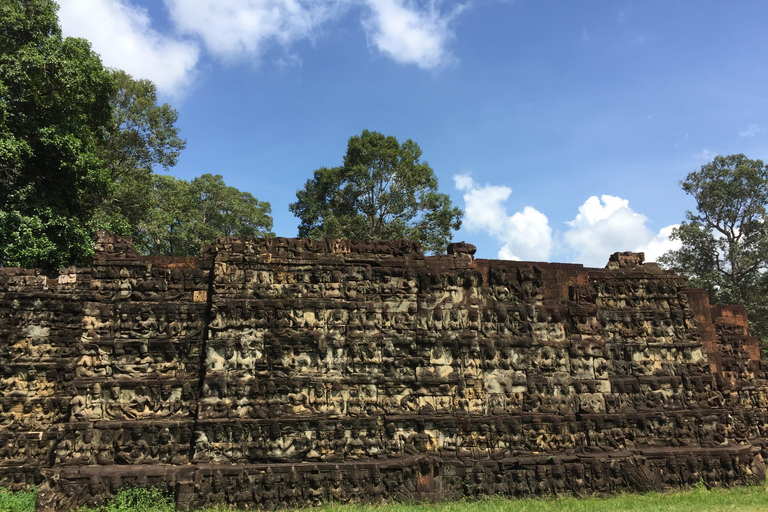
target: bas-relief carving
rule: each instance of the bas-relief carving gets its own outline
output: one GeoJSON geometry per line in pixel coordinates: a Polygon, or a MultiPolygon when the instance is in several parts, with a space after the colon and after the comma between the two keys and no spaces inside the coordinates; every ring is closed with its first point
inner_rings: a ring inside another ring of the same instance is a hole
{"type": "Polygon", "coordinates": [[[93,269],[67,269],[56,282],[27,269],[0,269],[0,359],[0,446],[3,485],[43,484],[38,509],[55,510],[82,503],[95,504],[124,485],[157,484],[174,493],[180,509],[215,504],[273,508],[335,501],[428,500],[501,493],[510,496],[575,495],[682,487],[702,480],[711,487],[744,484],[763,479],[768,388],[744,319],[731,311],[712,310],[713,324],[697,323],[684,280],[626,252],[612,256],[606,271],[567,265],[474,260],[471,244],[451,244],[447,255],[425,258],[412,242],[374,242],[226,239],[207,249],[203,260],[138,257],[127,239],[105,234],[98,240],[93,269]]]}

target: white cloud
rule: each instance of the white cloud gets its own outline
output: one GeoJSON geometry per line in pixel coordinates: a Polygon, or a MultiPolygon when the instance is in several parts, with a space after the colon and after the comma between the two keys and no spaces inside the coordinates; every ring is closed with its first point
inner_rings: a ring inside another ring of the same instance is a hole
{"type": "Polygon", "coordinates": [[[191,84],[194,69],[198,60],[198,48],[194,43],[165,36],[153,29],[147,10],[134,6],[124,0],[60,0],[59,17],[64,35],[85,38],[90,41],[95,52],[100,53],[104,65],[124,70],[136,78],[148,78],[156,84],[160,92],[173,96],[180,96],[191,84]]]}
{"type": "MultiPolygon", "coordinates": [[[[474,180],[470,176],[466,174],[456,175],[453,176],[456,188],[459,190],[470,190],[474,185],[474,180]]],[[[508,196],[512,191],[506,187],[501,187],[509,190],[508,196]]]]}
{"type": "Polygon", "coordinates": [[[182,37],[163,35],[153,27],[147,9],[134,5],[131,0],[61,0],[60,19],[65,35],[88,38],[107,66],[123,69],[135,77],[151,79],[162,93],[178,96],[190,86],[199,55],[198,43],[183,36],[198,38],[212,56],[230,62],[247,59],[257,62],[271,47],[280,46],[287,58],[275,58],[279,67],[301,66],[301,58],[292,52],[291,45],[301,40],[314,40],[325,23],[339,20],[352,8],[362,9],[362,22],[369,45],[397,62],[430,70],[445,65],[453,59],[446,45],[455,36],[449,25],[464,8],[463,4],[448,10],[438,8],[437,0],[163,0],[174,28],[182,37]]]}
{"type": "Polygon", "coordinates": [[[197,0],[193,2],[186,0],[164,0],[172,20],[180,32],[200,37],[210,52],[223,60],[232,61],[242,58],[259,58],[270,44],[276,43],[286,47],[301,39],[312,39],[319,26],[326,21],[337,16],[341,7],[350,3],[344,0],[197,0]]]}
{"type": "Polygon", "coordinates": [[[591,267],[601,267],[605,265],[610,254],[620,251],[646,252],[646,261],[653,261],[667,250],[677,248],[676,243],[668,240],[673,226],[664,227],[658,234],[654,234],[646,225],[648,218],[644,215],[634,212],[629,206],[628,200],[608,195],[603,195],[599,198],[594,195],[579,207],[579,214],[571,221],[566,223],[569,227],[563,237],[565,244],[575,251],[577,261],[591,267]]]}
{"type": "Polygon", "coordinates": [[[668,251],[681,249],[682,243],[678,240],[671,240],[670,238],[673,229],[679,227],[679,224],[674,224],[661,229],[657,235],[648,243],[635,248],[635,251],[640,252],[645,252],[645,261],[657,261],[659,257],[668,251]]]}
{"type": "Polygon", "coordinates": [[[275,61],[275,65],[279,68],[283,69],[288,68],[301,68],[303,64],[303,60],[296,54],[291,53],[279,58],[275,61]]]}
{"type": "Polygon", "coordinates": [[[703,148],[700,152],[694,154],[693,156],[698,159],[703,160],[709,161],[713,159],[717,154],[718,153],[707,148],[703,148]]]}
{"type": "Polygon", "coordinates": [[[531,206],[525,206],[522,212],[517,212],[507,219],[505,236],[508,240],[499,252],[499,259],[521,259],[537,261],[548,261],[552,247],[552,230],[548,223],[548,217],[531,206]]]}
{"type": "Polygon", "coordinates": [[[748,126],[746,130],[739,132],[739,137],[753,137],[760,133],[766,132],[766,129],[758,125],[753,123],[748,126]]]}
{"type": "Polygon", "coordinates": [[[645,252],[645,261],[655,261],[666,251],[680,249],[680,242],[669,239],[677,224],[664,227],[656,234],[647,227],[649,218],[631,209],[628,200],[612,195],[591,196],[579,208],[579,212],[574,219],[565,224],[569,227],[563,232],[553,233],[546,215],[531,206],[524,207],[522,211],[509,215],[503,203],[512,195],[512,188],[500,185],[478,185],[469,174],[453,175],[456,188],[464,192],[464,212],[463,227],[470,232],[485,232],[502,244],[498,254],[499,259],[548,261],[553,251],[557,260],[581,263],[588,267],[604,267],[612,253],[619,251],[645,252]]]}
{"type": "Polygon", "coordinates": [[[414,64],[423,69],[433,69],[449,63],[452,57],[447,48],[447,42],[455,36],[449,26],[452,20],[464,7],[460,7],[447,14],[440,12],[434,2],[430,2],[426,7],[419,7],[411,0],[365,0],[371,11],[371,15],[362,22],[370,43],[381,52],[396,61],[405,64],[414,64]]]}
{"type": "Polygon", "coordinates": [[[454,175],[455,188],[464,191],[465,211],[463,222],[468,231],[486,231],[503,244],[498,256],[502,259],[548,261],[552,246],[552,231],[545,215],[532,207],[526,206],[523,210],[510,216],[502,203],[510,197],[512,189],[508,187],[488,185],[480,186],[469,175],[454,175]]]}

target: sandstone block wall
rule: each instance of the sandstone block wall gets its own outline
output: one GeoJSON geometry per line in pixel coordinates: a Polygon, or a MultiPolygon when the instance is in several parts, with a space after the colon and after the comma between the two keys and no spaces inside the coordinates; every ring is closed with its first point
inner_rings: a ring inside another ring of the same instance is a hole
{"type": "Polygon", "coordinates": [[[62,510],[81,503],[97,503],[126,485],[159,485],[174,494],[180,509],[219,503],[267,508],[352,500],[430,500],[499,493],[509,496],[587,494],[682,487],[702,480],[711,487],[763,482],[768,389],[756,339],[749,336],[743,307],[710,307],[703,292],[687,289],[684,279],[628,253],[614,255],[606,269],[588,269],[578,265],[476,260],[469,244],[452,244],[446,256],[424,257],[418,244],[402,241],[382,242],[222,239],[199,260],[139,257],[126,239],[105,234],[99,239],[92,269],[68,269],[55,282],[32,270],[0,269],[0,352],[3,374],[0,384],[0,485],[43,484],[38,510],[62,510]]]}

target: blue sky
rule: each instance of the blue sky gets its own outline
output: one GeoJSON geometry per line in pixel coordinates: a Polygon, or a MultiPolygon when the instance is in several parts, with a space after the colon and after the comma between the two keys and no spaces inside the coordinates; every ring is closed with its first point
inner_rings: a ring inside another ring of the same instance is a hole
{"type": "Polygon", "coordinates": [[[477,257],[574,262],[601,267],[616,250],[646,250],[649,260],[673,245],[666,237],[694,204],[679,188],[679,181],[719,154],[743,153],[754,159],[768,157],[768,36],[768,1],[610,1],[480,0],[463,2],[407,0],[61,0],[60,19],[65,35],[87,37],[107,65],[156,82],[164,100],[179,110],[179,127],[188,144],[172,174],[187,180],[204,173],[222,174],[226,182],[271,203],[276,235],[296,237],[298,221],[287,209],[295,194],[318,167],[340,165],[349,137],[367,129],[418,142],[441,187],[465,213],[463,228],[453,237],[477,245],[477,257]]]}

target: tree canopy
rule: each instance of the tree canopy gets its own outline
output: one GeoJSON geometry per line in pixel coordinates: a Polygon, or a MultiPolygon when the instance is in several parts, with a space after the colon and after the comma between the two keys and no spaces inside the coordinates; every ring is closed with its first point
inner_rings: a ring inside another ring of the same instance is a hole
{"type": "Polygon", "coordinates": [[[179,129],[175,124],[178,119],[178,112],[167,103],[157,105],[157,89],[154,83],[146,79],[135,79],[122,70],[111,70],[116,89],[110,101],[112,109],[112,122],[101,147],[101,154],[113,180],[134,173],[138,170],[152,170],[159,166],[166,170],[176,165],[180,154],[187,142],[179,136],[179,129]]]}
{"type": "Polygon", "coordinates": [[[99,149],[101,158],[110,174],[112,191],[99,208],[97,218],[99,226],[121,234],[130,234],[138,251],[145,254],[183,256],[198,256],[203,246],[214,242],[218,237],[237,235],[271,236],[272,221],[270,204],[258,200],[250,194],[226,185],[221,175],[204,174],[190,181],[154,173],[156,169],[168,170],[176,164],[187,142],[180,137],[177,125],[178,112],[168,104],[158,105],[156,87],[149,79],[136,80],[122,70],[113,70],[112,74],[117,89],[110,101],[112,109],[112,122],[99,149]]]}
{"type": "Polygon", "coordinates": [[[679,250],[667,252],[660,261],[677,272],[688,275],[692,286],[704,288],[708,291],[711,302],[717,304],[742,303],[747,308],[753,334],[761,338],[764,347],[768,341],[768,321],[763,320],[768,309],[768,225],[766,221],[766,208],[768,204],[768,169],[761,160],[752,160],[740,155],[718,156],[699,170],[689,174],[681,184],[684,191],[696,200],[696,212],[687,211],[685,222],[673,231],[673,239],[681,240],[682,246],[679,250]]]}
{"type": "Polygon", "coordinates": [[[95,229],[108,229],[118,234],[135,236],[136,248],[145,253],[191,256],[198,254],[203,245],[225,235],[271,235],[272,218],[269,203],[261,202],[248,193],[227,186],[220,175],[206,174],[190,182],[156,174],[155,169],[167,170],[175,165],[186,143],[179,135],[177,110],[167,104],[158,105],[156,87],[150,80],[134,79],[123,71],[106,69],[85,39],[63,38],[56,15],[57,5],[49,0],[7,0],[0,3],[0,266],[40,267],[52,272],[65,265],[89,265],[95,229]]]}
{"type": "Polygon", "coordinates": [[[190,181],[178,179],[165,175],[153,175],[150,199],[153,205],[145,219],[137,225],[134,235],[134,244],[140,252],[159,255],[186,256],[199,256],[203,245],[215,242],[218,237],[238,235],[267,237],[275,235],[271,232],[272,221],[270,204],[258,200],[249,193],[226,185],[221,175],[205,174],[190,181]]]}
{"type": "Polygon", "coordinates": [[[179,129],[175,124],[178,119],[178,112],[168,104],[157,105],[157,90],[155,84],[146,79],[136,80],[122,70],[112,70],[111,74],[117,86],[110,100],[112,119],[106,130],[103,142],[98,148],[98,153],[108,172],[112,186],[111,194],[105,197],[96,214],[98,227],[122,234],[137,234],[137,226],[145,220],[151,209],[155,207],[153,203],[154,171],[158,168],[167,171],[178,163],[181,152],[187,144],[179,135],[179,129]]]}
{"type": "Polygon", "coordinates": [[[190,181],[154,173],[156,169],[168,170],[176,165],[187,142],[180,137],[177,125],[178,112],[166,103],[158,106],[156,86],[148,79],[136,80],[120,69],[111,72],[116,84],[116,94],[111,98],[112,124],[100,149],[100,155],[109,171],[113,186],[112,192],[99,209],[99,220],[102,226],[115,232],[132,235],[138,251],[145,254],[183,256],[198,256],[203,246],[214,242],[218,237],[237,235],[271,236],[272,219],[270,203],[260,201],[248,193],[226,185],[221,175],[204,174],[190,181]]]}
{"type": "Polygon", "coordinates": [[[114,81],[86,40],[74,38],[63,38],[56,17],[57,4],[46,0],[0,2],[0,266],[16,265],[52,269],[71,263],[85,263],[92,249],[90,221],[97,206],[110,189],[109,177],[97,154],[97,147],[103,140],[104,130],[110,123],[109,99],[114,90],[114,81]]]}
{"type": "Polygon", "coordinates": [[[412,139],[399,144],[395,137],[364,130],[361,135],[350,137],[342,166],[317,169],[302,190],[297,191],[297,200],[288,207],[300,219],[299,236],[315,239],[329,237],[355,239],[407,239],[421,242],[426,251],[443,252],[453,232],[459,229],[463,212],[452,205],[449,195],[438,192],[438,182],[433,170],[427,163],[420,161],[422,150],[412,139]]]}

